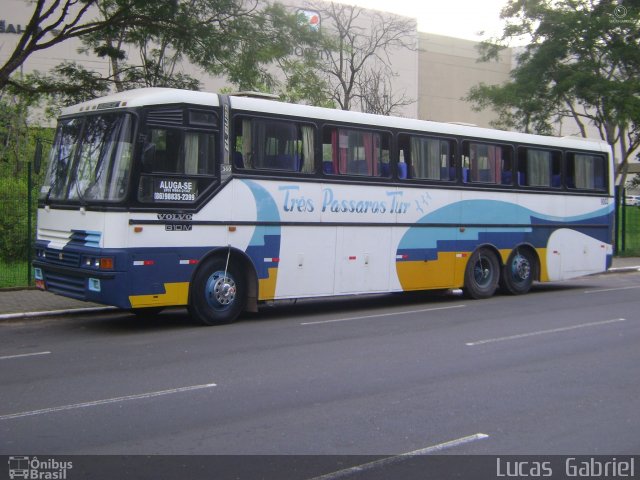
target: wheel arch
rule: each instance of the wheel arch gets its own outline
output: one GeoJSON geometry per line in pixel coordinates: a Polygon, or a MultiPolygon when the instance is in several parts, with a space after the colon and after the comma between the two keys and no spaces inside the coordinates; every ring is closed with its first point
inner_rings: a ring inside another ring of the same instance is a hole
{"type": "Polygon", "coordinates": [[[494,245],[490,243],[478,244],[475,249],[471,252],[468,258],[469,260],[475,252],[479,250],[484,249],[491,251],[495,256],[498,262],[500,268],[502,268],[504,264],[503,259],[502,261],[502,256],[498,248],[494,245]]]}
{"type": "MultiPolygon", "coordinates": [[[[217,247],[205,254],[200,260],[198,265],[202,264],[207,260],[213,258],[218,258],[226,260],[229,255],[229,262],[237,263],[241,268],[244,273],[247,286],[247,293],[245,310],[249,312],[257,312],[258,308],[258,279],[256,270],[254,265],[250,258],[243,251],[233,247],[217,247]]],[[[190,284],[193,285],[193,280],[200,268],[199,266],[192,272],[190,284]]],[[[189,289],[189,302],[191,301],[191,285],[189,289]]]]}

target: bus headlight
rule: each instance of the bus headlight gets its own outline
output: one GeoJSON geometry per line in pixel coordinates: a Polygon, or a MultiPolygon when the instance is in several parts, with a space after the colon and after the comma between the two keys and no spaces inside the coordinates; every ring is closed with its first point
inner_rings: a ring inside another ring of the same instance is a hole
{"type": "Polygon", "coordinates": [[[113,270],[114,266],[114,257],[101,257],[83,256],[82,259],[82,264],[84,267],[93,268],[104,270],[113,270]]]}

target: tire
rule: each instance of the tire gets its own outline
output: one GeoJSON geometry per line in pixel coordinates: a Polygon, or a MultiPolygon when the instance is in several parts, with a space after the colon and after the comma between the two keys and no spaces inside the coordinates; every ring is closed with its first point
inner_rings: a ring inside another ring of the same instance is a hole
{"type": "Polygon", "coordinates": [[[464,290],[467,297],[475,299],[482,299],[491,297],[495,292],[499,283],[500,273],[500,266],[494,253],[490,250],[481,248],[475,251],[471,256],[467,264],[465,271],[465,275],[464,290]]]}
{"type": "Polygon", "coordinates": [[[529,249],[520,249],[516,248],[510,255],[503,269],[501,280],[501,286],[504,291],[513,295],[520,295],[528,292],[532,286],[534,274],[535,260],[529,249]]]}
{"type": "Polygon", "coordinates": [[[246,300],[246,282],[243,274],[231,260],[227,267],[227,258],[213,257],[206,260],[201,264],[194,277],[190,287],[189,313],[197,321],[202,324],[212,326],[233,323],[244,309],[246,300]]]}

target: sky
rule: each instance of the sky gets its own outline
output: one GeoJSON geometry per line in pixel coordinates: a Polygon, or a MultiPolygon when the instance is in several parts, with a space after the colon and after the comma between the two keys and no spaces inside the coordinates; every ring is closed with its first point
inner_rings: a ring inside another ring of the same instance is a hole
{"type": "Polygon", "coordinates": [[[343,2],[377,10],[385,11],[416,18],[419,31],[478,41],[499,35],[502,31],[502,25],[499,15],[502,8],[508,0],[367,0],[338,0],[343,2]],[[482,36],[478,35],[479,30],[486,33],[482,36]]]}

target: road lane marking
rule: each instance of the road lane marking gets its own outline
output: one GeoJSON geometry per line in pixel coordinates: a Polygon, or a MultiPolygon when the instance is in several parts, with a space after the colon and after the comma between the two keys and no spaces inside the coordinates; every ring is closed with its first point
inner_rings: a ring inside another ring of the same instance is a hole
{"type": "Polygon", "coordinates": [[[357,320],[376,318],[384,317],[389,316],[395,316],[399,315],[420,313],[443,310],[462,308],[466,307],[466,305],[452,305],[454,306],[439,307],[417,310],[410,311],[392,312],[388,313],[354,317],[326,320],[321,321],[305,322],[299,325],[314,325],[332,323],[343,322],[357,320]]]}
{"type": "Polygon", "coordinates": [[[474,346],[498,342],[518,339],[535,336],[557,333],[569,331],[578,329],[604,325],[626,321],[626,318],[618,318],[609,320],[587,323],[570,326],[532,332],[514,335],[487,339],[466,343],[465,346],[474,346]]]}
{"type": "Polygon", "coordinates": [[[640,288],[640,285],[636,285],[634,286],[620,287],[603,289],[587,290],[582,293],[588,294],[593,293],[599,293],[615,291],[620,291],[640,288]]]}
{"type": "Polygon", "coordinates": [[[414,451],[401,454],[398,456],[411,456],[426,455],[438,452],[447,449],[452,448],[466,444],[475,441],[485,439],[489,437],[489,435],[481,433],[476,434],[445,442],[414,451]]]}
{"type": "Polygon", "coordinates": [[[420,449],[389,457],[326,474],[321,476],[315,477],[310,480],[333,480],[369,471],[402,462],[409,457],[428,455],[476,441],[489,438],[488,434],[478,433],[473,435],[468,436],[420,449]]]}
{"type": "Polygon", "coordinates": [[[41,352],[36,352],[32,353],[20,354],[4,356],[0,356],[0,360],[5,360],[21,358],[36,356],[39,356],[51,354],[51,352],[49,351],[45,351],[41,352]]]}
{"type": "Polygon", "coordinates": [[[211,388],[217,385],[212,383],[210,384],[205,384],[178,388],[133,395],[118,397],[87,402],[60,406],[5,415],[0,415],[0,421],[8,420],[57,412],[77,409],[97,406],[129,401],[145,399],[167,395],[205,389],[211,388]]]}

